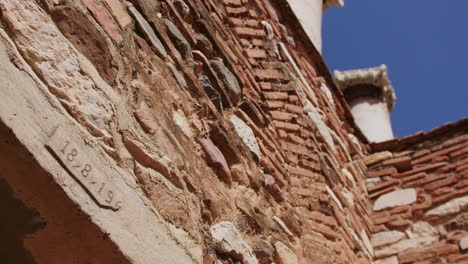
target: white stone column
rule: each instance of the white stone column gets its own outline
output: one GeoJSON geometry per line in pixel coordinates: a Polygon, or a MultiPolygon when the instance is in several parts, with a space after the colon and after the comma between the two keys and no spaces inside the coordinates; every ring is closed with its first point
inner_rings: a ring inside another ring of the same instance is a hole
{"type": "Polygon", "coordinates": [[[310,39],[315,46],[317,50],[321,53],[322,47],[322,37],[321,33],[322,25],[322,14],[324,9],[327,9],[332,6],[344,6],[344,0],[287,0],[288,3],[293,11],[310,39]]]}
{"type": "Polygon", "coordinates": [[[335,80],[340,89],[342,90],[349,105],[354,118],[358,126],[370,142],[380,142],[394,138],[391,124],[390,113],[396,100],[394,89],[391,85],[388,79],[387,68],[384,64],[380,66],[374,68],[344,71],[335,71],[335,80]]]}

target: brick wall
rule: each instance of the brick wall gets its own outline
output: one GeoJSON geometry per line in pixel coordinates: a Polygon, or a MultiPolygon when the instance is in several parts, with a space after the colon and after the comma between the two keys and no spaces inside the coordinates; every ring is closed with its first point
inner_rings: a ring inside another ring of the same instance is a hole
{"type": "Polygon", "coordinates": [[[405,138],[372,145],[376,152],[366,157],[366,164],[370,168],[366,182],[370,199],[373,203],[374,234],[371,239],[375,250],[375,259],[384,259],[381,263],[413,263],[424,260],[428,263],[451,263],[467,261],[467,231],[466,226],[468,202],[467,198],[468,168],[468,140],[465,119],[455,124],[448,124],[427,133],[421,133],[405,138]]]}

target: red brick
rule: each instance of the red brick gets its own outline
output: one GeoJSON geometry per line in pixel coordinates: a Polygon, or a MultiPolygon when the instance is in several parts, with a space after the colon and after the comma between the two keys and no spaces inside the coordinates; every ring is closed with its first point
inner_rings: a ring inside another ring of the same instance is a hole
{"type": "Polygon", "coordinates": [[[317,176],[317,174],[309,170],[297,167],[293,167],[288,165],[286,167],[289,172],[290,173],[299,176],[303,176],[312,178],[316,178],[317,176]]]}
{"type": "Polygon", "coordinates": [[[423,247],[407,250],[398,254],[399,263],[411,263],[428,259],[432,259],[441,256],[456,253],[458,253],[458,247],[455,245],[439,243],[431,246],[423,247]]]}
{"type": "Polygon", "coordinates": [[[296,103],[299,102],[299,97],[295,95],[290,95],[288,99],[288,101],[292,103],[296,103]]]}
{"type": "Polygon", "coordinates": [[[438,163],[437,163],[421,167],[405,172],[394,175],[394,177],[400,178],[403,177],[421,172],[426,171],[426,172],[434,169],[437,168],[447,165],[447,162],[440,162],[438,163]]]}
{"type": "Polygon", "coordinates": [[[371,194],[369,196],[370,199],[373,199],[380,196],[380,195],[393,191],[395,191],[397,188],[394,186],[387,188],[371,194]]]}
{"type": "Polygon", "coordinates": [[[283,101],[268,101],[266,102],[268,107],[268,108],[273,109],[279,108],[283,108],[285,104],[283,101]]]}
{"type": "Polygon", "coordinates": [[[434,152],[431,154],[412,161],[412,164],[416,164],[426,162],[432,160],[433,158],[447,154],[465,147],[468,146],[468,143],[464,143],[466,144],[462,144],[454,146],[434,152]]]}
{"type": "Polygon", "coordinates": [[[282,84],[272,83],[271,85],[271,89],[279,91],[283,91],[285,92],[292,91],[296,91],[291,83],[286,84],[282,84]]]}
{"type": "Polygon", "coordinates": [[[292,143],[287,142],[282,140],[281,143],[283,149],[287,150],[293,153],[295,153],[301,155],[307,155],[309,152],[308,148],[303,145],[300,145],[292,143]]]}
{"type": "Polygon", "coordinates": [[[306,167],[312,170],[316,171],[320,171],[321,169],[320,164],[316,162],[312,162],[302,159],[299,163],[301,166],[306,167]]]}
{"type": "Polygon", "coordinates": [[[390,186],[397,185],[401,182],[398,180],[392,180],[374,186],[368,189],[369,194],[370,193],[375,191],[378,190],[379,190],[390,186]]]}
{"type": "Polygon", "coordinates": [[[390,167],[388,168],[380,170],[372,171],[371,170],[368,174],[368,177],[377,177],[393,175],[397,173],[397,171],[395,167],[390,167]]]}
{"type": "Polygon", "coordinates": [[[427,174],[423,172],[424,173],[419,173],[408,177],[404,177],[402,180],[403,183],[405,183],[420,179],[424,178],[428,175],[427,174]]]}
{"type": "Polygon", "coordinates": [[[247,8],[243,6],[239,7],[232,7],[226,6],[225,8],[227,13],[230,15],[236,15],[236,16],[240,15],[244,15],[249,12],[247,8]]]}
{"type": "Polygon", "coordinates": [[[401,206],[393,208],[390,212],[390,214],[398,214],[404,212],[411,211],[411,206],[407,205],[403,206],[401,206]]]}
{"type": "Polygon", "coordinates": [[[303,114],[304,110],[302,107],[291,104],[285,104],[284,108],[286,108],[284,109],[290,112],[299,114],[303,114]]]}
{"type": "Polygon", "coordinates": [[[467,264],[468,262],[468,253],[466,254],[451,254],[447,256],[447,261],[448,259],[449,263],[456,263],[454,262],[461,264],[467,264]],[[467,262],[459,262],[463,260],[467,262]]]}
{"type": "Polygon", "coordinates": [[[329,239],[334,240],[338,237],[338,233],[330,228],[330,227],[320,224],[317,223],[313,225],[312,224],[311,228],[316,231],[320,233],[324,236],[329,239]]]}
{"type": "Polygon", "coordinates": [[[270,113],[273,119],[278,120],[287,121],[291,120],[294,116],[293,114],[285,112],[279,111],[275,111],[273,109],[270,113]]]}
{"type": "Polygon", "coordinates": [[[388,223],[386,224],[388,225],[395,228],[398,228],[411,225],[412,223],[412,221],[407,219],[397,219],[399,220],[395,220],[388,223]]]}
{"type": "Polygon", "coordinates": [[[287,123],[287,122],[278,121],[274,120],[273,123],[274,124],[276,128],[283,129],[286,131],[298,131],[300,128],[300,126],[296,124],[287,123]]]}
{"type": "Polygon", "coordinates": [[[449,176],[453,174],[440,174],[442,175],[437,175],[429,177],[426,177],[422,179],[411,182],[407,184],[406,185],[406,186],[413,187],[423,185],[427,183],[435,181],[441,179],[449,177],[449,176]]]}
{"type": "Polygon", "coordinates": [[[460,160],[454,163],[449,165],[442,168],[441,171],[446,172],[452,169],[454,169],[466,164],[468,164],[468,158],[462,160],[460,160]]]}
{"type": "Polygon", "coordinates": [[[248,37],[246,38],[252,37],[256,37],[261,38],[265,37],[265,33],[264,30],[258,29],[254,29],[246,27],[235,27],[234,30],[240,38],[241,37],[248,37]]]}
{"type": "Polygon", "coordinates": [[[289,132],[287,137],[290,141],[295,143],[298,144],[305,146],[306,146],[306,141],[300,137],[294,134],[290,133],[289,132]]]}
{"type": "Polygon", "coordinates": [[[396,215],[392,215],[390,216],[386,216],[379,218],[373,218],[374,224],[378,225],[383,224],[385,224],[392,221],[396,221],[400,218],[396,215]]]}
{"type": "Polygon", "coordinates": [[[458,151],[454,152],[450,154],[450,157],[453,158],[457,157],[466,153],[468,153],[468,147],[464,147],[464,148],[458,151]]]}
{"type": "Polygon", "coordinates": [[[430,154],[431,152],[432,151],[426,149],[424,150],[417,151],[412,154],[412,158],[415,159],[416,159],[422,156],[430,154]]]}
{"type": "Polygon", "coordinates": [[[289,181],[290,181],[291,186],[293,186],[300,187],[302,184],[301,180],[299,178],[295,177],[290,177],[289,181]]]}
{"type": "Polygon", "coordinates": [[[454,197],[460,194],[459,193],[458,191],[453,191],[455,192],[451,192],[444,195],[441,195],[437,197],[432,199],[432,200],[434,204],[441,203],[447,201],[453,197],[454,197]]]}
{"type": "Polygon", "coordinates": [[[459,188],[457,189],[463,188],[468,186],[468,180],[462,180],[456,184],[455,187],[455,188],[459,188]]]}
{"type": "Polygon", "coordinates": [[[267,53],[262,49],[245,49],[245,51],[248,57],[256,59],[263,59],[267,58],[267,53]]]}
{"type": "Polygon", "coordinates": [[[301,208],[300,211],[303,216],[311,220],[319,222],[329,226],[335,227],[337,224],[336,220],[334,217],[328,216],[318,211],[311,211],[307,209],[303,208],[301,208]]]}
{"type": "Polygon", "coordinates": [[[431,194],[434,196],[438,196],[443,194],[450,193],[450,192],[455,191],[452,187],[445,187],[438,189],[434,190],[431,194]]]}
{"type": "Polygon", "coordinates": [[[280,71],[272,69],[254,69],[254,75],[256,78],[257,79],[263,81],[273,81],[280,80],[285,81],[289,80],[289,76],[286,74],[280,71]]]}
{"type": "Polygon", "coordinates": [[[267,100],[287,100],[288,98],[288,94],[285,92],[264,92],[263,94],[267,100]]]}
{"type": "Polygon", "coordinates": [[[453,175],[444,179],[427,184],[424,187],[425,190],[429,192],[441,187],[445,186],[450,185],[457,182],[458,179],[459,178],[454,175],[453,175]]]}
{"type": "Polygon", "coordinates": [[[441,144],[439,144],[432,148],[433,151],[437,151],[441,149],[449,147],[456,144],[462,143],[462,144],[466,141],[468,141],[468,136],[466,133],[465,135],[459,136],[445,141],[441,144]]]}
{"type": "Polygon", "coordinates": [[[241,0],[223,0],[223,4],[228,5],[241,6],[242,4],[241,0]]]}
{"type": "Polygon", "coordinates": [[[468,164],[467,164],[460,166],[456,168],[457,173],[458,172],[462,172],[468,169],[468,164]]]}
{"type": "Polygon", "coordinates": [[[385,166],[388,165],[392,165],[399,169],[400,171],[404,171],[409,170],[412,168],[411,161],[411,159],[412,158],[404,156],[406,157],[400,157],[386,160],[381,164],[385,166]]]}

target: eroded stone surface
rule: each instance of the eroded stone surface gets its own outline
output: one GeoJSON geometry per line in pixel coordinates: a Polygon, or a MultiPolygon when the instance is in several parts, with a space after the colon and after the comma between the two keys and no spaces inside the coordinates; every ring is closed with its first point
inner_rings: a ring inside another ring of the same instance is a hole
{"type": "Polygon", "coordinates": [[[218,173],[220,174],[222,180],[229,184],[233,183],[232,182],[232,178],[231,173],[229,169],[229,167],[223,154],[215,144],[209,139],[201,138],[199,141],[203,148],[208,159],[208,163],[218,169],[218,173]]]}
{"type": "Polygon", "coordinates": [[[382,258],[384,259],[379,259],[373,262],[373,264],[399,264],[397,256],[390,256],[392,257],[382,258]]]}
{"type": "Polygon", "coordinates": [[[430,217],[439,217],[457,213],[459,212],[468,205],[468,196],[464,196],[466,197],[461,197],[450,201],[437,207],[433,209],[432,209],[425,214],[425,216],[430,217]]]}
{"type": "Polygon", "coordinates": [[[295,253],[281,241],[279,241],[275,243],[275,247],[277,255],[277,258],[278,264],[299,264],[299,261],[295,253]]]}
{"type": "Polygon", "coordinates": [[[258,264],[258,260],[256,258],[250,245],[246,243],[237,229],[232,223],[227,221],[223,221],[214,225],[210,228],[210,232],[217,251],[223,254],[226,254],[240,261],[244,264],[258,264]]]}
{"type": "Polygon", "coordinates": [[[374,211],[377,211],[392,207],[404,205],[411,204],[415,202],[417,197],[415,189],[410,188],[412,189],[404,189],[391,192],[383,195],[378,198],[375,202],[373,208],[374,211]]]}
{"type": "Polygon", "coordinates": [[[405,233],[398,231],[383,231],[385,232],[380,232],[373,235],[371,239],[372,245],[375,247],[379,247],[397,242],[405,237],[405,233]]]}
{"type": "Polygon", "coordinates": [[[464,238],[460,240],[459,245],[461,250],[465,250],[468,249],[468,236],[464,237],[464,238]]]}
{"type": "Polygon", "coordinates": [[[261,153],[255,136],[251,128],[242,120],[235,115],[231,115],[230,120],[234,127],[237,133],[240,137],[242,140],[250,150],[252,152],[260,159],[261,157],[261,153]]]}

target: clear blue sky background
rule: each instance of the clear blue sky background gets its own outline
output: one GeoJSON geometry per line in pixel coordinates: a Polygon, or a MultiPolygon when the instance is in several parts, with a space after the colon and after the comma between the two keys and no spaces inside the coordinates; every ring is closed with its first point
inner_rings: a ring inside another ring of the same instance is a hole
{"type": "Polygon", "coordinates": [[[342,70],[372,67],[387,63],[389,71],[389,77],[396,91],[397,101],[391,117],[395,136],[401,137],[421,130],[428,131],[449,121],[454,122],[468,115],[468,0],[345,0],[345,8],[332,8],[325,12],[323,24],[323,56],[331,70],[337,69],[342,70]]]}

